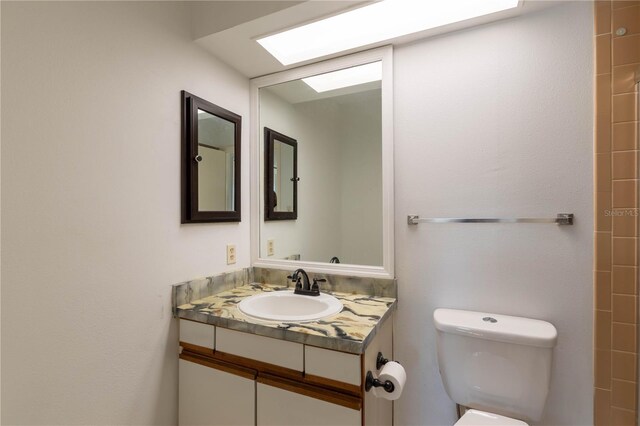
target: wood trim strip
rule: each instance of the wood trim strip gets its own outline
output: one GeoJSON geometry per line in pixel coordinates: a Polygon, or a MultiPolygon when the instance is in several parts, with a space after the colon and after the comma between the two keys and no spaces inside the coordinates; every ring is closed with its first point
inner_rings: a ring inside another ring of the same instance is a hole
{"type": "Polygon", "coordinates": [[[180,359],[202,365],[206,367],[212,368],[232,374],[252,380],[256,379],[258,372],[255,370],[244,367],[231,364],[195,353],[192,353],[188,351],[183,351],[179,357],[180,359]]]}
{"type": "Polygon", "coordinates": [[[362,397],[362,388],[360,385],[356,385],[343,382],[323,377],[309,374],[305,373],[303,381],[306,383],[322,387],[339,392],[350,394],[358,397],[362,397]]]}
{"type": "Polygon", "coordinates": [[[179,346],[183,348],[183,350],[204,355],[211,356],[213,356],[214,351],[213,349],[180,341],[179,346]]]}
{"type": "Polygon", "coordinates": [[[257,382],[295,393],[300,394],[344,407],[360,411],[362,407],[362,398],[353,396],[323,388],[316,387],[309,384],[299,382],[281,377],[276,376],[266,373],[260,373],[257,378],[257,382]]]}
{"type": "Polygon", "coordinates": [[[301,372],[267,363],[218,351],[214,352],[207,348],[186,344],[180,358],[189,361],[208,367],[213,368],[276,387],[356,410],[361,410],[363,406],[363,387],[345,383],[313,375],[305,375],[301,372]],[[200,352],[192,352],[187,346],[197,348],[200,352]]]}
{"type": "Polygon", "coordinates": [[[266,373],[298,381],[302,381],[304,377],[303,372],[252,359],[219,351],[214,351],[213,357],[221,361],[234,364],[258,371],[260,373],[266,373]]]}

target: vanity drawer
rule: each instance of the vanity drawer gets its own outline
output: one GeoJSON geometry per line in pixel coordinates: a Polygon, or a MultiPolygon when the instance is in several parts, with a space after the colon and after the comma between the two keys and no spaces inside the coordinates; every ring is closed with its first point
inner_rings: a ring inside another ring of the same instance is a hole
{"type": "Polygon", "coordinates": [[[179,322],[180,342],[184,348],[200,352],[205,352],[210,353],[214,350],[215,336],[215,326],[182,319],[179,322]]]}
{"type": "Polygon", "coordinates": [[[359,386],[361,383],[361,357],[357,355],[309,346],[305,346],[305,374],[319,377],[359,386]]]}
{"type": "Polygon", "coordinates": [[[217,352],[234,355],[282,367],[301,372],[303,371],[304,345],[282,340],[260,336],[253,334],[235,331],[217,327],[215,347],[217,352]]]}

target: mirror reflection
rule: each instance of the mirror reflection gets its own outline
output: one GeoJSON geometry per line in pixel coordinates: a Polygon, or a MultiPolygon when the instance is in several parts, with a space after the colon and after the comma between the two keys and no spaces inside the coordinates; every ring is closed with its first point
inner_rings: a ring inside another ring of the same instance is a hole
{"type": "Polygon", "coordinates": [[[297,188],[299,179],[297,165],[297,141],[274,130],[265,127],[264,139],[265,153],[265,220],[289,220],[297,218],[297,188]]]}
{"type": "Polygon", "coordinates": [[[274,144],[274,164],[272,170],[274,174],[274,186],[273,191],[276,196],[273,205],[274,211],[279,212],[293,212],[293,180],[294,182],[293,165],[294,151],[292,146],[286,144],[281,141],[276,140],[274,144]],[[278,204],[278,198],[280,201],[278,204]]]}
{"type": "Polygon", "coordinates": [[[262,144],[265,148],[262,179],[264,211],[260,226],[260,257],[265,258],[379,266],[383,265],[382,222],[382,145],[381,122],[381,62],[368,64],[259,89],[260,128],[264,130],[262,144]],[[295,149],[279,136],[274,137],[272,163],[269,163],[269,152],[266,148],[269,137],[268,129],[297,142],[295,149]],[[297,220],[273,220],[268,212],[271,205],[274,214],[286,214],[295,210],[295,192],[297,188],[297,220]],[[297,171],[291,170],[296,158],[297,149],[297,171]],[[274,178],[269,183],[269,172],[274,178]]]}
{"type": "Polygon", "coordinates": [[[198,109],[198,211],[229,211],[234,209],[234,197],[235,124],[201,109],[198,109]]]}

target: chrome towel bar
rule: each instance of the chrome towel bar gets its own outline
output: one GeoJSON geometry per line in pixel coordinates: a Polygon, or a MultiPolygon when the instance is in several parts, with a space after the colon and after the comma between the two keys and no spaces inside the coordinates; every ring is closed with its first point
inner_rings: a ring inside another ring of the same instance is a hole
{"type": "Polygon", "coordinates": [[[566,213],[559,213],[556,218],[421,218],[417,215],[408,215],[407,221],[409,225],[416,225],[420,223],[551,223],[559,225],[573,225],[574,214],[566,213]]]}

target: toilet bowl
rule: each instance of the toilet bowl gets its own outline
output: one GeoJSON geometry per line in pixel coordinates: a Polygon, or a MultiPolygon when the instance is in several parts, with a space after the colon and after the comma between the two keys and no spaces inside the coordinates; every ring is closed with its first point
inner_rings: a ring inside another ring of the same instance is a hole
{"type": "Polygon", "coordinates": [[[461,426],[500,425],[527,425],[527,421],[538,421],[542,416],[550,384],[552,355],[557,339],[557,331],[552,324],[540,320],[481,312],[446,309],[435,309],[433,318],[437,334],[436,344],[439,370],[446,392],[455,403],[470,409],[454,425],[461,426]]]}

